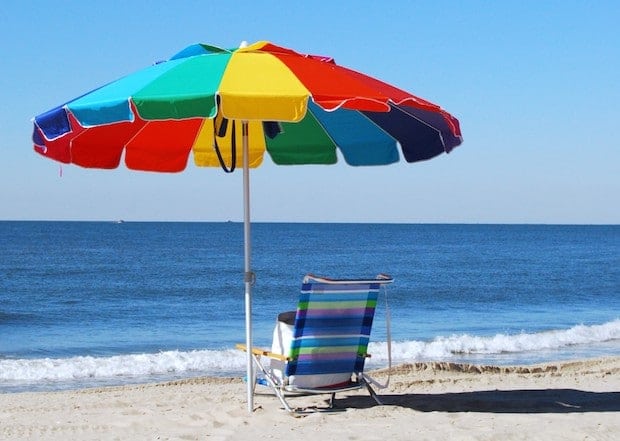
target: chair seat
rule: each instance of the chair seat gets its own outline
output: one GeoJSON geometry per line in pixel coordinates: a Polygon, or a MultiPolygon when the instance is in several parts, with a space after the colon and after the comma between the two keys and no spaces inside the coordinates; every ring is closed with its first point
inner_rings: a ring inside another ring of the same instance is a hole
{"type": "Polygon", "coordinates": [[[352,380],[347,383],[343,383],[331,386],[324,387],[308,388],[299,387],[295,385],[290,385],[284,386],[284,390],[288,392],[300,393],[317,394],[325,394],[343,392],[357,390],[365,387],[364,383],[357,381],[352,380]]]}

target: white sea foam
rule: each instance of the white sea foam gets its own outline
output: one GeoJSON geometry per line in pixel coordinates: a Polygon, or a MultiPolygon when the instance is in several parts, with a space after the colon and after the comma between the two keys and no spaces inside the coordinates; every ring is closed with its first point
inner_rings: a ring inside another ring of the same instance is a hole
{"type": "MultiPolygon", "coordinates": [[[[220,350],[170,351],[147,354],[132,354],[103,357],[82,356],[66,358],[12,359],[0,359],[0,391],[36,389],[38,384],[52,385],[57,384],[63,387],[81,387],[102,384],[117,384],[135,381],[156,381],[195,375],[243,375],[245,367],[245,353],[232,350],[220,350]]],[[[530,354],[539,351],[555,351],[570,347],[583,346],[587,354],[589,346],[609,342],[620,342],[620,318],[604,324],[587,326],[580,325],[564,330],[555,330],[537,333],[502,334],[486,337],[466,335],[454,335],[447,337],[438,337],[431,341],[412,341],[394,342],[391,349],[393,361],[398,362],[425,360],[443,360],[471,356],[482,356],[491,359],[502,354],[514,354],[516,359],[529,359],[522,354],[530,354]]],[[[387,361],[387,344],[383,342],[371,343],[369,350],[372,354],[371,365],[375,367],[385,365],[387,361]]],[[[613,345],[615,352],[620,345],[613,345]]]]}
{"type": "Polygon", "coordinates": [[[12,382],[19,381],[23,382],[54,381],[64,382],[72,380],[80,381],[118,377],[130,377],[167,376],[171,377],[177,374],[196,372],[206,372],[214,375],[243,370],[245,357],[238,351],[230,350],[223,351],[198,350],[194,351],[170,351],[148,354],[132,354],[103,357],[82,356],[66,358],[14,359],[6,359],[0,360],[0,388],[3,381],[12,382]]]}
{"type": "MultiPolygon", "coordinates": [[[[481,358],[492,359],[494,355],[534,353],[540,351],[549,351],[560,350],[570,347],[582,346],[586,354],[589,345],[615,341],[620,341],[620,318],[604,324],[587,326],[579,325],[563,330],[554,330],[536,333],[504,334],[497,334],[493,336],[474,336],[465,334],[446,337],[440,336],[431,341],[412,341],[396,342],[392,344],[392,358],[397,361],[404,361],[446,359],[467,356],[477,356],[481,358]]],[[[371,343],[369,348],[373,353],[374,362],[387,360],[387,345],[383,343],[371,343]]],[[[524,357],[524,359],[531,359],[536,357],[524,357]]]]}

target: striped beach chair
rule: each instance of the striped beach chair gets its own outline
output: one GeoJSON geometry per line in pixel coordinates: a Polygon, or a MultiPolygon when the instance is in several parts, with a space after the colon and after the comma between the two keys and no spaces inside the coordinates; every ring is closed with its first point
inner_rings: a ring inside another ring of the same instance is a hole
{"type": "MultiPolygon", "coordinates": [[[[373,279],[333,279],[309,275],[304,278],[296,312],[289,313],[290,321],[279,321],[274,332],[274,343],[271,350],[252,349],[253,357],[259,372],[258,381],[271,387],[288,412],[301,412],[289,405],[286,398],[294,394],[330,394],[329,408],[333,408],[335,393],[366,388],[377,403],[381,403],[364,372],[365,361],[369,355],[367,350],[380,289],[393,281],[390,276],[380,275],[373,279]],[[265,356],[271,361],[268,365],[261,360],[265,356]]],[[[237,347],[245,350],[242,344],[237,347]]]]}

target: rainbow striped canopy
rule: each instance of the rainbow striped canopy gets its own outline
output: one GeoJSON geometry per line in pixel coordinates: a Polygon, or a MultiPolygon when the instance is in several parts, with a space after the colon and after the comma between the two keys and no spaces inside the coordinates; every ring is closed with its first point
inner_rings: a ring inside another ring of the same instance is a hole
{"type": "Polygon", "coordinates": [[[302,54],[264,41],[235,49],[224,49],[202,44],[189,46],[168,60],[143,69],[83,95],[34,118],[33,142],[38,153],[55,160],[91,168],[117,168],[123,156],[128,169],[177,173],[185,168],[191,151],[196,166],[221,166],[234,168],[236,162],[241,162],[242,151],[235,146],[242,135],[240,121],[248,122],[249,167],[259,167],[266,150],[276,164],[331,164],[337,162],[337,148],[346,162],[352,165],[383,165],[398,161],[401,154],[408,163],[429,159],[443,152],[449,152],[462,141],[458,120],[436,105],[373,78],[338,65],[331,58],[302,54]]]}

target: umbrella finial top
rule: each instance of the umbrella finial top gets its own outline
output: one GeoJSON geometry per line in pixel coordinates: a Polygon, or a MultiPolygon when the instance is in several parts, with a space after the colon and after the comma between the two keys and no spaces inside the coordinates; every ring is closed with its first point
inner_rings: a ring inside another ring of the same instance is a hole
{"type": "Polygon", "coordinates": [[[248,42],[244,40],[240,42],[239,48],[246,48],[248,46],[248,42]]]}

